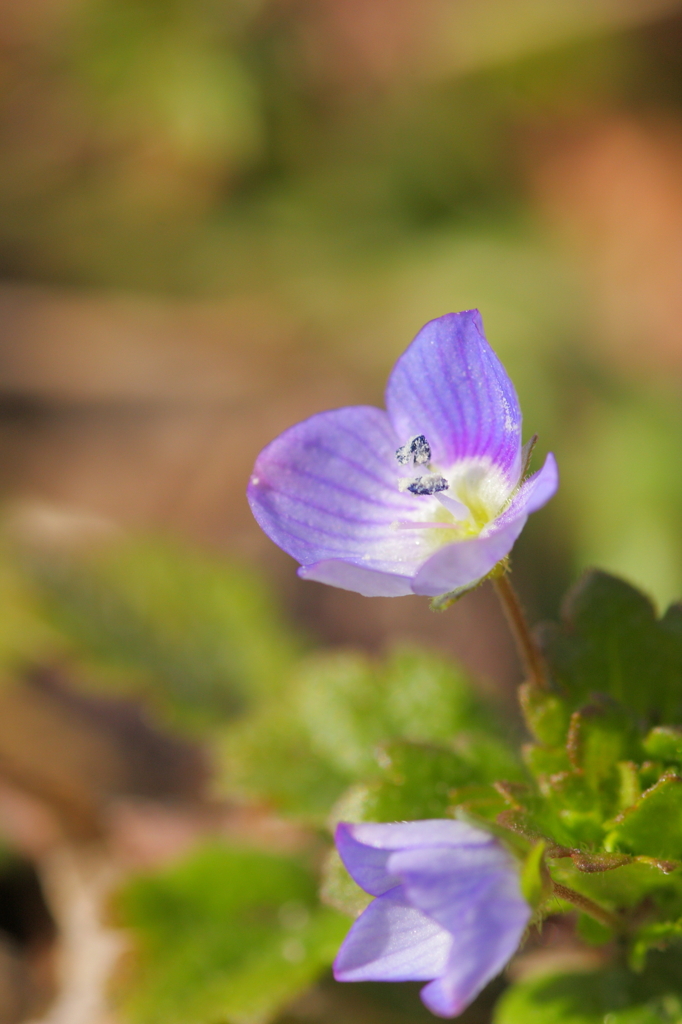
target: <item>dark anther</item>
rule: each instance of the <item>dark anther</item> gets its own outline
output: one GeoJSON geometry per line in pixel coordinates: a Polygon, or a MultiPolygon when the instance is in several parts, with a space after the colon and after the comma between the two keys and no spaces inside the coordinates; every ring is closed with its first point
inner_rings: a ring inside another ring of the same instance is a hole
{"type": "Polygon", "coordinates": [[[449,485],[447,480],[443,477],[436,474],[427,476],[419,477],[407,486],[407,490],[416,495],[431,495],[448,489],[449,485]]]}
{"type": "Polygon", "coordinates": [[[411,441],[396,450],[396,458],[400,465],[404,465],[408,464],[413,460],[410,451],[411,441]]]}
{"type": "Polygon", "coordinates": [[[413,456],[415,464],[427,464],[431,459],[431,451],[430,446],[424,435],[418,435],[411,440],[410,445],[410,450],[413,456]]]}
{"type": "Polygon", "coordinates": [[[396,451],[396,457],[401,466],[412,462],[417,465],[424,465],[429,463],[431,459],[431,450],[428,442],[424,435],[417,435],[396,451]]]}

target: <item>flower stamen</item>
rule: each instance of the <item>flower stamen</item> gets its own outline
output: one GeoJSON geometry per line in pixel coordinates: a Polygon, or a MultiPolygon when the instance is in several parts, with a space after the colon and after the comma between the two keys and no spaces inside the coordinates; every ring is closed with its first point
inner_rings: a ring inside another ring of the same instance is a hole
{"type": "Polygon", "coordinates": [[[439,474],[431,474],[418,477],[410,482],[406,482],[404,489],[416,495],[432,495],[445,490],[449,489],[449,483],[444,477],[439,474]]]}
{"type": "Polygon", "coordinates": [[[397,449],[396,454],[397,461],[402,465],[428,465],[431,459],[431,448],[425,436],[421,434],[413,437],[404,445],[397,449]]]}

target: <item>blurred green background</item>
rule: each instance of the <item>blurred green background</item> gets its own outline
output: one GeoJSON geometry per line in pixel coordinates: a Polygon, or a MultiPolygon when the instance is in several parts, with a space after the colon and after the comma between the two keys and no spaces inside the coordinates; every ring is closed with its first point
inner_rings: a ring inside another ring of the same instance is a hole
{"type": "MultiPolygon", "coordinates": [[[[560,596],[582,568],[595,564],[630,579],[664,607],[682,591],[682,3],[662,0],[0,0],[0,473],[4,521],[0,571],[0,663],[9,683],[0,690],[0,830],[7,839],[7,867],[0,888],[14,910],[0,913],[0,1021],[20,1021],[65,998],[67,1024],[112,1021],[104,980],[113,972],[125,1019],[203,1024],[363,1019],[374,1023],[421,1019],[416,997],[321,986],[295,1010],[281,1010],[327,965],[347,922],[316,902],[315,881],[327,842],[324,820],[344,788],[370,772],[372,745],[388,739],[442,743],[448,730],[478,730],[485,715],[463,681],[468,673],[503,711],[519,673],[499,612],[485,587],[441,617],[415,599],[373,601],[297,580],[294,564],[259,532],[245,503],[244,488],[256,453],[282,429],[321,408],[381,400],[386,373],[424,321],[475,305],[520,394],[527,432],[559,457],[561,492],[530,524],[514,551],[515,577],[533,619],[555,615],[560,596]],[[85,886],[97,921],[121,877],[149,869],[107,913],[135,934],[153,964],[141,989],[134,954],[90,971],[77,1005],[78,969],[92,936],[77,929],[69,962],[70,870],[85,886]],[[178,867],[158,865],[208,836],[211,843],[178,867]],[[81,854],[94,843],[106,879],[84,866],[81,854]],[[185,949],[177,937],[195,930],[195,946],[185,949]],[[222,891],[218,879],[246,879],[222,891]]],[[[489,758],[515,770],[501,738],[489,758]]]]}

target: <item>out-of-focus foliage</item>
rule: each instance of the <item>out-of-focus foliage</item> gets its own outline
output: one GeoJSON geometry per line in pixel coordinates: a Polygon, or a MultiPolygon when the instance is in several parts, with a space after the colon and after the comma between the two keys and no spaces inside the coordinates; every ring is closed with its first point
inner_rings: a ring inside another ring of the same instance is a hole
{"type": "Polygon", "coordinates": [[[610,395],[602,408],[593,408],[585,424],[585,430],[565,465],[566,477],[583,490],[577,516],[578,539],[585,561],[645,583],[660,600],[671,600],[678,596],[682,557],[679,541],[680,509],[682,505],[682,479],[673,469],[682,460],[682,423],[677,390],[653,395],[648,391],[636,393],[630,387],[627,394],[610,395]]]}
{"type": "Polygon", "coordinates": [[[138,948],[133,975],[123,1006],[126,1019],[143,1024],[219,1024],[226,1020],[239,1024],[255,1024],[270,1019],[276,1010],[310,984],[332,960],[347,929],[347,921],[331,909],[318,905],[315,877],[298,859],[270,854],[257,850],[213,846],[200,850],[180,864],[149,877],[139,877],[118,896],[120,922],[135,933],[138,948]]]}
{"type": "Polygon", "coordinates": [[[38,599],[30,581],[20,569],[10,552],[8,545],[3,541],[0,547],[0,665],[3,669],[28,661],[36,661],[43,657],[48,657],[59,645],[59,636],[37,609],[38,599]]]}
{"type": "Polygon", "coordinates": [[[278,692],[301,644],[286,631],[263,585],[243,568],[169,542],[149,539],[111,544],[78,557],[35,553],[25,561],[45,618],[83,660],[109,673],[132,672],[136,689],[142,685],[167,712],[201,719],[232,714],[255,700],[278,692]]]}
{"type": "Polygon", "coordinates": [[[544,642],[554,669],[557,683],[568,694],[569,711],[589,702],[594,693],[604,693],[647,721],[674,723],[682,717],[682,605],[673,604],[659,621],[650,601],[633,587],[601,571],[587,574],[564,601],[562,626],[549,626],[544,629],[544,642]]]}
{"type": "MultiPolygon", "coordinates": [[[[477,699],[459,669],[434,654],[412,650],[397,650],[383,663],[352,652],[310,656],[295,671],[284,696],[227,729],[223,743],[227,787],[248,796],[270,799],[283,809],[326,820],[331,806],[348,784],[370,774],[381,775],[389,760],[386,742],[400,738],[460,764],[488,760],[486,777],[503,763],[506,770],[512,758],[502,740],[494,737],[500,728],[490,711],[477,699]],[[487,726],[493,737],[484,732],[487,726]]],[[[434,779],[434,787],[444,785],[434,779]]]]}
{"type": "Polygon", "coordinates": [[[618,968],[594,973],[550,975],[516,985],[502,997],[495,1014],[495,1024],[601,1024],[606,1020],[611,1024],[673,1024],[679,1019],[682,1006],[679,990],[679,976],[678,955],[676,951],[667,955],[653,954],[651,968],[642,975],[634,975],[618,968]],[[670,991],[662,995],[661,991],[667,981],[670,991]]]}

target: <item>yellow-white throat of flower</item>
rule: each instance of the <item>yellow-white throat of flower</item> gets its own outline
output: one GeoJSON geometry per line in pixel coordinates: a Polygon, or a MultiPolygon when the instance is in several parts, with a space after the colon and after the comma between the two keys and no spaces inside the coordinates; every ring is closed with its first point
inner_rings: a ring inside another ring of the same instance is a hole
{"type": "Polygon", "coordinates": [[[468,457],[448,467],[433,466],[430,444],[424,435],[416,435],[396,451],[397,462],[413,474],[398,480],[398,489],[415,495],[415,509],[420,511],[420,519],[395,522],[394,527],[399,530],[432,529],[442,534],[442,538],[432,535],[432,542],[448,543],[455,539],[468,539],[479,535],[507,506],[515,488],[498,467],[485,457],[468,457]]]}

